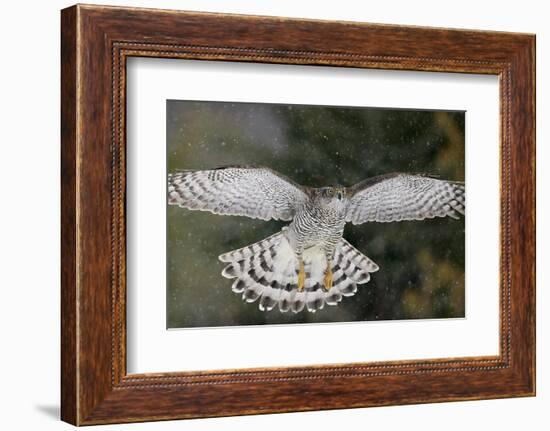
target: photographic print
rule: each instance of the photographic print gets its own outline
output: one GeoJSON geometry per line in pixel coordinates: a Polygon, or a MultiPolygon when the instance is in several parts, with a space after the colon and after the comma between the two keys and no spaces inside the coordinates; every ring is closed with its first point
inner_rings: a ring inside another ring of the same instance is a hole
{"type": "Polygon", "coordinates": [[[464,172],[465,142],[465,112],[357,107],[167,100],[167,328],[215,327],[246,325],[319,323],[390,320],[459,318],[465,316],[465,195],[464,172]]]}

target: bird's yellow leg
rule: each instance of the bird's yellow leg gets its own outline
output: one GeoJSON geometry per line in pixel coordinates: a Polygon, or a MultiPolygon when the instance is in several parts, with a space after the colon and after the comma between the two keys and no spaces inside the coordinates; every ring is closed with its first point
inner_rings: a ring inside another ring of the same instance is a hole
{"type": "Polygon", "coordinates": [[[299,260],[299,264],[298,281],[298,291],[302,291],[304,287],[305,283],[305,269],[303,260],[300,256],[299,260]]]}
{"type": "Polygon", "coordinates": [[[333,279],[332,264],[330,259],[327,259],[327,265],[324,276],[324,287],[327,292],[332,288],[333,284],[333,279]]]}

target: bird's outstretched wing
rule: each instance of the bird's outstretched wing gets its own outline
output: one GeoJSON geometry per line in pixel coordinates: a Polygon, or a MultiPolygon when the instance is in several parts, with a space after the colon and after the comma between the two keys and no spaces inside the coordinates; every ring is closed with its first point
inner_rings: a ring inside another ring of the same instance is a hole
{"type": "Polygon", "coordinates": [[[426,176],[400,173],[396,173],[370,178],[349,188],[347,193],[349,197],[346,210],[346,221],[355,224],[359,224],[367,222],[389,222],[407,220],[420,220],[428,218],[449,216],[453,218],[459,218],[458,214],[464,214],[465,208],[465,188],[463,183],[446,181],[426,176]]]}
{"type": "Polygon", "coordinates": [[[249,167],[232,166],[210,170],[190,170],[180,171],[168,174],[168,203],[189,209],[209,211],[216,214],[246,216],[263,220],[278,219],[287,221],[292,219],[297,208],[307,197],[303,188],[289,179],[270,169],[262,167],[249,167]]]}

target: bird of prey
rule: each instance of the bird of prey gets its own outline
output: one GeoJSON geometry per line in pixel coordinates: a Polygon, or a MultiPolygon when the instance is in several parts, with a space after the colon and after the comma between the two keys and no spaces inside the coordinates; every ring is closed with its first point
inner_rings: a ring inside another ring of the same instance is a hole
{"type": "Polygon", "coordinates": [[[183,170],[168,174],[168,203],[188,209],[207,211],[221,215],[245,216],[265,220],[275,219],[291,222],[278,232],[258,242],[220,255],[218,259],[226,264],[221,275],[234,280],[231,289],[249,303],[259,300],[259,310],[272,310],[276,305],[281,312],[291,311],[297,313],[305,309],[311,312],[322,309],[326,305],[338,305],[343,297],[354,296],[358,286],[369,282],[370,274],[379,270],[379,266],[343,238],[345,223],[361,224],[367,222],[390,222],[406,220],[419,220],[447,216],[457,219],[465,210],[465,188],[463,183],[438,179],[430,176],[404,173],[395,173],[372,177],[350,187],[328,187],[314,188],[302,186],[269,168],[250,166],[229,166],[210,170],[183,170]]]}

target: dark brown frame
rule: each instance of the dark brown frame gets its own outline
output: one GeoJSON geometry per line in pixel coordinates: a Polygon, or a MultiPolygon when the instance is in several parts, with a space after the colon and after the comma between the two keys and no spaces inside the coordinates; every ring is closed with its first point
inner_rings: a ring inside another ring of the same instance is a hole
{"type": "Polygon", "coordinates": [[[278,412],[299,411],[535,395],[535,35],[306,20],[78,5],[62,11],[61,45],[62,49],[62,152],[62,371],[61,418],[77,425],[278,412]],[[127,375],[125,363],[125,150],[125,67],[128,56],[136,56],[351,67],[492,74],[500,76],[501,160],[501,185],[500,352],[499,356],[279,368],[127,375]]]}

